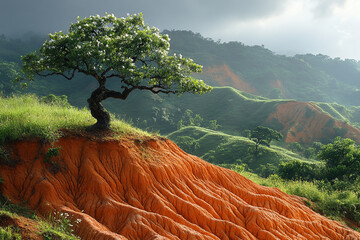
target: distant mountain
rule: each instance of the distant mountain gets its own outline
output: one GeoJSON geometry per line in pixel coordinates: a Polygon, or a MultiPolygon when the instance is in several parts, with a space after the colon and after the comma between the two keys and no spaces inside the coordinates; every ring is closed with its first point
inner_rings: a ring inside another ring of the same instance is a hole
{"type": "MultiPolygon", "coordinates": [[[[197,75],[211,85],[218,86],[231,86],[239,90],[273,99],[293,99],[304,102],[311,101],[333,103],[350,106],[358,106],[360,102],[360,62],[351,59],[342,60],[338,58],[333,59],[325,55],[315,55],[309,54],[290,57],[276,54],[262,46],[247,46],[240,42],[219,43],[190,31],[166,31],[162,32],[169,35],[171,39],[171,53],[177,53],[192,58],[198,63],[204,66],[202,75],[197,75]]],[[[40,47],[45,38],[44,36],[28,35],[23,39],[8,39],[4,36],[0,37],[0,62],[9,62],[20,63],[20,56],[32,51],[40,47]]],[[[53,80],[47,79],[41,82],[42,89],[38,87],[29,90],[45,96],[48,91],[61,92],[70,96],[70,101],[77,104],[71,97],[74,93],[73,83],[66,84],[64,79],[53,80]]],[[[71,82],[81,81],[87,85],[90,80],[80,75],[71,82]]],[[[0,67],[0,82],[4,78],[0,67]]],[[[83,85],[81,82],[75,85],[83,85]]]]}
{"type": "Polygon", "coordinates": [[[335,102],[344,105],[351,105],[356,106],[360,104],[360,62],[348,59],[344,60],[337,58],[333,59],[325,55],[315,55],[309,54],[290,57],[276,54],[261,46],[247,46],[239,42],[219,43],[190,31],[164,31],[171,37],[171,48],[173,52],[182,54],[193,59],[204,66],[204,73],[199,77],[216,86],[231,86],[240,90],[271,98],[279,98],[294,99],[300,101],[335,102]]]}
{"type": "MultiPolygon", "coordinates": [[[[164,31],[171,36],[171,53],[180,53],[193,59],[204,66],[204,72],[196,77],[202,78],[208,83],[215,86],[231,86],[235,88],[224,87],[215,88],[213,92],[202,96],[184,94],[180,97],[161,94],[155,95],[148,92],[133,92],[126,101],[108,99],[103,103],[109,111],[126,119],[132,119],[134,125],[167,134],[177,130],[180,125],[188,125],[190,120],[198,119],[197,125],[210,128],[214,121],[221,126],[218,130],[238,136],[243,131],[261,125],[269,126],[283,133],[287,142],[297,141],[307,143],[315,141],[327,142],[337,136],[350,137],[359,142],[359,131],[355,126],[360,124],[360,107],[356,107],[360,101],[360,94],[357,90],[360,85],[359,61],[350,60],[332,59],[323,55],[298,55],[291,57],[278,55],[260,46],[246,46],[240,42],[219,43],[189,31],[164,31]],[[350,105],[355,106],[347,107],[332,102],[350,105]],[[281,100],[282,97],[296,100],[281,100]],[[309,101],[325,103],[305,103],[309,101]]],[[[80,107],[87,106],[87,99],[97,85],[96,81],[80,75],[75,79],[68,81],[58,77],[40,78],[30,84],[27,91],[41,96],[51,94],[61,95],[66,94],[71,104],[80,107]]],[[[21,89],[11,87],[13,72],[19,68],[20,56],[35,49],[42,44],[43,38],[30,36],[27,40],[15,40],[0,38],[0,93],[8,94],[21,89]]],[[[120,88],[116,82],[110,87],[120,88]]]]}

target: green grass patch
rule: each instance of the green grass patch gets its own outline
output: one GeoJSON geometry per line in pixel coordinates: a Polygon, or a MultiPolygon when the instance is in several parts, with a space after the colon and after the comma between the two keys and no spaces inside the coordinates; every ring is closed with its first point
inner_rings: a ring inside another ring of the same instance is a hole
{"type": "Polygon", "coordinates": [[[260,154],[254,155],[255,143],[248,138],[240,136],[235,136],[221,132],[193,126],[189,126],[176,131],[167,136],[187,152],[195,155],[209,162],[216,164],[247,164],[248,168],[257,173],[265,176],[275,172],[270,172],[267,170],[271,169],[275,171],[276,167],[282,162],[293,161],[299,161],[311,163],[316,163],[316,161],[311,159],[306,159],[298,154],[278,146],[272,145],[269,147],[261,145],[260,147],[260,154]]]}
{"type": "MultiPolygon", "coordinates": [[[[81,239],[73,234],[73,230],[76,225],[80,223],[80,220],[71,218],[68,213],[56,213],[50,214],[47,218],[43,218],[39,217],[33,212],[32,212],[21,204],[13,204],[3,196],[0,196],[0,216],[3,215],[8,216],[11,218],[18,218],[21,216],[28,218],[34,221],[39,228],[38,234],[44,237],[44,240],[51,240],[55,239],[62,240],[75,240],[81,239]]],[[[16,226],[9,226],[4,228],[0,227],[0,240],[13,240],[22,239],[16,226]]]]}
{"type": "MultiPolygon", "coordinates": [[[[359,194],[356,192],[347,190],[343,191],[331,190],[321,187],[324,183],[321,181],[316,181],[312,182],[304,181],[290,181],[281,179],[278,175],[272,175],[267,178],[263,178],[255,174],[244,171],[238,171],[244,176],[253,181],[263,186],[274,187],[278,188],[287,194],[299,196],[308,199],[307,203],[309,207],[327,217],[337,220],[350,220],[358,224],[360,223],[360,203],[359,194]]],[[[234,167],[233,170],[237,170],[234,167]]]]}
{"type": "MultiPolygon", "coordinates": [[[[41,102],[35,95],[23,95],[4,98],[6,97],[0,97],[0,145],[7,141],[11,141],[31,137],[35,137],[44,138],[51,141],[54,140],[61,135],[61,129],[80,131],[86,130],[87,127],[93,125],[96,121],[86,108],[80,109],[74,107],[61,104],[52,104],[41,102]]],[[[116,119],[113,116],[111,124],[111,129],[118,134],[144,135],[148,135],[147,133],[133,127],[124,121],[116,119]]]]}
{"type": "Polygon", "coordinates": [[[8,227],[0,227],[0,240],[20,240],[22,239],[21,234],[19,234],[17,229],[11,226],[6,226],[8,227]]]}
{"type": "Polygon", "coordinates": [[[72,219],[68,213],[65,213],[55,212],[51,214],[50,214],[46,220],[47,221],[41,221],[40,224],[41,234],[44,238],[44,240],[61,239],[75,240],[79,239],[81,238],[79,238],[73,234],[73,229],[75,225],[80,223],[82,221],[78,219],[72,219]]]}
{"type": "Polygon", "coordinates": [[[12,204],[10,200],[0,194],[0,214],[5,214],[5,213],[11,216],[15,216],[18,215],[26,217],[26,218],[35,219],[35,212],[32,211],[25,207],[21,204],[12,204]]]}

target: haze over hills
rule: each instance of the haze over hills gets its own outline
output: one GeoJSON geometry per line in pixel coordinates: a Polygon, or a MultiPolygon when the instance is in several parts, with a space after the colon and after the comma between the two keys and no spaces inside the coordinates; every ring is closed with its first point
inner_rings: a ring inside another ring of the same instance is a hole
{"type": "Polygon", "coordinates": [[[290,57],[276,54],[262,46],[247,46],[239,42],[219,43],[189,31],[165,31],[171,38],[171,48],[174,53],[181,52],[184,56],[193,58],[197,62],[204,66],[204,74],[200,76],[216,86],[231,86],[244,91],[271,98],[279,98],[294,99],[300,101],[335,102],[341,104],[357,106],[360,102],[360,94],[358,91],[360,84],[360,73],[359,69],[360,65],[358,61],[348,59],[344,60],[337,58],[333,59],[325,55],[297,55],[290,57]]]}
{"type": "MultiPolygon", "coordinates": [[[[335,102],[342,105],[357,106],[360,101],[360,94],[358,90],[360,86],[360,62],[349,59],[344,60],[337,58],[333,59],[325,55],[296,55],[292,57],[276,54],[262,46],[247,46],[239,42],[220,43],[190,31],[166,31],[162,32],[171,37],[171,52],[180,54],[192,58],[198,63],[204,66],[204,73],[198,76],[213,86],[231,86],[240,90],[269,98],[275,98],[294,99],[300,101],[335,102]]],[[[44,36],[29,34],[24,40],[15,40],[7,39],[4,35],[0,40],[0,61],[20,63],[20,56],[25,54],[39,47],[44,40],[44,36]]],[[[65,81],[61,83],[52,83],[54,89],[64,92],[72,91],[66,85],[62,87],[65,81]]],[[[49,86],[46,82],[51,80],[46,80],[41,84],[49,86]]],[[[83,78],[80,74],[78,78],[83,78]]]]}
{"type": "MultiPolygon", "coordinates": [[[[285,136],[285,141],[311,142],[316,141],[328,142],[338,135],[352,138],[359,142],[358,130],[350,125],[357,126],[360,112],[357,106],[360,101],[360,96],[357,90],[360,85],[360,80],[359,62],[351,60],[332,59],[323,55],[297,55],[293,57],[288,57],[275,54],[261,46],[247,46],[238,42],[220,43],[203,37],[190,31],[163,31],[171,37],[171,53],[181,53],[186,57],[190,57],[204,66],[204,72],[197,76],[213,86],[230,86],[242,91],[226,88],[215,89],[212,93],[200,97],[185,94],[181,97],[162,95],[155,95],[144,92],[134,92],[126,101],[108,100],[103,103],[109,111],[126,118],[131,118],[136,125],[166,134],[176,130],[179,122],[187,110],[191,110],[194,118],[197,114],[204,119],[204,127],[212,120],[216,120],[221,126],[221,131],[239,134],[244,130],[251,129],[261,124],[266,125],[282,132],[285,136]],[[323,125],[315,135],[312,129],[315,121],[321,121],[323,125]],[[278,100],[281,99],[292,99],[303,102],[310,101],[320,101],[325,103],[290,103],[294,100],[278,100]],[[297,109],[297,121],[292,120],[295,114],[293,106],[297,109]],[[291,106],[292,112],[283,109],[289,109],[285,106],[291,106]],[[261,96],[275,99],[270,100],[261,96]],[[338,105],[345,104],[349,107],[338,105]]],[[[59,77],[40,78],[30,84],[26,91],[35,93],[41,96],[50,94],[67,95],[70,103],[80,107],[86,106],[86,100],[97,85],[96,81],[80,74],[70,82],[59,77]]],[[[44,39],[40,36],[32,35],[26,40],[11,40],[4,37],[0,38],[0,89],[6,94],[21,90],[10,83],[11,79],[14,75],[13,70],[18,69],[19,56],[36,49],[44,39]]],[[[121,87],[115,82],[111,82],[111,87],[116,88],[121,87]]]]}

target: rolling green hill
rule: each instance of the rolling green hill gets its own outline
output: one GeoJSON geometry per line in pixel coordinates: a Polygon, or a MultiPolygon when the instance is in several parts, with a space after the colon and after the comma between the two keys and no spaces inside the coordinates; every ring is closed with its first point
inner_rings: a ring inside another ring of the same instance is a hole
{"type": "Polygon", "coordinates": [[[168,135],[168,137],[176,143],[187,152],[196,155],[209,162],[217,164],[242,164],[244,163],[253,171],[264,176],[274,173],[275,170],[279,163],[289,161],[303,161],[311,163],[317,163],[313,160],[305,159],[297,154],[277,146],[265,147],[267,146],[261,146],[261,152],[256,156],[254,155],[255,143],[249,139],[244,137],[227,134],[219,131],[215,131],[199,127],[190,126],[183,128],[168,135]]]}
{"type": "MultiPolygon", "coordinates": [[[[282,132],[286,141],[307,143],[315,141],[327,142],[339,135],[360,141],[358,129],[351,126],[359,124],[360,108],[355,106],[345,107],[338,103],[357,105],[357,82],[359,63],[353,60],[332,59],[326,56],[298,55],[291,57],[277,55],[261,46],[246,46],[239,42],[219,43],[188,31],[164,31],[171,36],[171,48],[173,52],[181,52],[184,56],[194,58],[196,62],[204,65],[204,74],[197,76],[204,78],[209,84],[234,87],[217,87],[211,93],[200,96],[184,94],[180,97],[161,94],[155,95],[148,92],[135,92],[125,101],[107,100],[103,103],[109,111],[126,119],[131,119],[136,126],[152,131],[158,131],[165,135],[177,130],[179,126],[194,125],[216,129],[214,126],[221,125],[217,130],[234,135],[239,135],[245,130],[261,125],[268,126],[282,132]],[[296,102],[295,100],[317,100],[316,103],[296,102]],[[283,100],[278,98],[290,97],[294,100],[283,100]],[[259,96],[260,95],[271,97],[272,99],[259,96]],[[345,76],[346,71],[351,74],[345,76]],[[349,96],[345,99],[340,96],[349,96]]],[[[70,103],[78,107],[86,107],[88,98],[97,85],[95,80],[80,75],[75,79],[68,81],[58,77],[40,78],[30,84],[26,91],[42,96],[50,94],[61,95],[66,94],[70,103]]],[[[19,56],[34,49],[41,44],[43,38],[31,36],[26,40],[0,39],[0,90],[4,95],[22,91],[19,87],[14,87],[11,82],[19,68],[19,56]]],[[[120,88],[116,81],[111,84],[113,88],[120,88]]]]}
{"type": "Polygon", "coordinates": [[[216,130],[233,135],[241,135],[244,130],[250,130],[260,125],[268,126],[283,133],[285,142],[291,142],[310,143],[318,141],[326,143],[338,136],[344,137],[348,137],[360,142],[360,130],[352,125],[356,125],[358,111],[356,107],[348,108],[334,104],[326,104],[299,102],[292,100],[284,100],[268,99],[245,93],[229,87],[217,87],[211,92],[201,96],[189,94],[185,94],[180,97],[169,95],[154,95],[147,93],[139,93],[129,97],[127,101],[123,102],[107,101],[106,108],[113,112],[126,112],[128,117],[134,119],[138,118],[137,125],[143,128],[149,127],[159,130],[163,134],[168,134],[178,129],[180,121],[186,120],[186,115],[189,111],[192,112],[191,118],[195,118],[197,114],[204,121],[199,123],[191,123],[188,120],[186,125],[192,125],[211,128],[210,121],[214,120],[220,125],[216,130]]]}

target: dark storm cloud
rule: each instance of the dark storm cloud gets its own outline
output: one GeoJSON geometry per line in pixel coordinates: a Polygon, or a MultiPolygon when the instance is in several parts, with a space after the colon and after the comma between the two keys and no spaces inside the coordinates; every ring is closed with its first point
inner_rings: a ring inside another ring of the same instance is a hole
{"type": "Polygon", "coordinates": [[[162,29],[187,29],[201,32],[202,29],[206,29],[219,27],[232,21],[245,21],[251,19],[263,18],[281,12],[287,0],[228,0],[224,1],[212,0],[130,0],[62,0],[0,0],[0,33],[9,34],[17,34],[29,31],[43,33],[47,33],[62,30],[66,31],[70,23],[76,21],[77,16],[85,17],[90,15],[97,14],[103,15],[106,12],[113,13],[118,16],[123,16],[127,13],[134,13],[143,12],[145,20],[149,25],[158,27],[162,29]]]}
{"type": "Polygon", "coordinates": [[[247,45],[264,45],[271,50],[281,52],[302,52],[320,53],[335,56],[360,59],[360,48],[358,42],[360,35],[358,28],[360,21],[358,13],[360,9],[360,0],[222,0],[86,0],[0,0],[0,35],[12,36],[21,35],[29,31],[46,34],[61,30],[67,31],[71,22],[75,22],[77,16],[84,17],[95,14],[104,15],[105,12],[112,13],[119,17],[124,16],[128,13],[133,14],[143,12],[146,23],[151,26],[156,26],[162,30],[167,29],[191,30],[216,40],[221,39],[225,41],[240,41],[247,45]]]}
{"type": "Polygon", "coordinates": [[[156,24],[168,28],[172,26],[176,29],[176,26],[183,28],[200,30],[206,28],[211,28],[235,21],[245,21],[250,19],[263,18],[276,13],[283,9],[286,1],[282,0],[254,0],[250,1],[246,0],[228,0],[224,1],[212,0],[186,0],[180,1],[170,0],[157,0],[155,5],[148,2],[144,10],[145,17],[148,14],[156,24]],[[157,8],[157,6],[163,6],[163,8],[157,8]]]}

